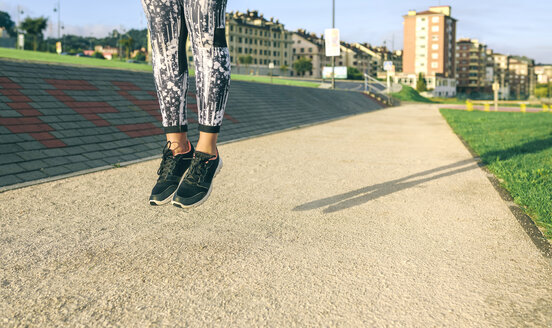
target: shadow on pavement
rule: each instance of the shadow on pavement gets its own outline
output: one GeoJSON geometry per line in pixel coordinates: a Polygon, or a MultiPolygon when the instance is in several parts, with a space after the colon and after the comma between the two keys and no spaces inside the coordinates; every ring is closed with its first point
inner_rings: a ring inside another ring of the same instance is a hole
{"type": "Polygon", "coordinates": [[[421,172],[405,177],[387,182],[365,187],[345,193],[313,201],[298,206],[293,209],[295,211],[306,211],[329,206],[322,211],[325,213],[332,213],[359,205],[396,192],[411,188],[429,181],[435,180],[472,170],[478,168],[478,164],[472,159],[468,159],[455,163],[439,167],[421,172]],[[417,180],[409,181],[413,179],[417,180]]]}

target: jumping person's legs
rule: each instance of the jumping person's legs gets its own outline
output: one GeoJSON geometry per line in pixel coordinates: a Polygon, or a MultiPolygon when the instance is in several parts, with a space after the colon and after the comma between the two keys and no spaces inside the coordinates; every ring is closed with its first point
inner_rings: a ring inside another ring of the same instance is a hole
{"type": "Polygon", "coordinates": [[[226,105],[230,80],[230,57],[225,40],[225,16],[226,0],[142,0],[150,28],[153,53],[152,59],[155,79],[163,120],[163,126],[167,135],[167,144],[158,174],[159,178],[150,198],[150,203],[157,204],[166,203],[174,193],[173,203],[178,206],[187,207],[204,201],[210,193],[212,180],[222,165],[215,145],[222,122],[226,105]],[[187,139],[188,124],[185,112],[187,84],[186,39],[189,30],[196,69],[196,79],[198,114],[200,137],[196,154],[192,162],[193,148],[187,139]],[[177,193],[175,191],[182,176],[191,164],[188,174],[183,180],[177,193]]]}
{"type": "Polygon", "coordinates": [[[208,198],[212,189],[212,181],[217,172],[221,169],[222,163],[216,145],[218,135],[223,119],[229,90],[231,64],[225,36],[225,20],[226,0],[183,0],[185,15],[190,36],[195,65],[199,129],[200,135],[194,158],[173,199],[173,204],[184,208],[199,205],[208,198]]]}

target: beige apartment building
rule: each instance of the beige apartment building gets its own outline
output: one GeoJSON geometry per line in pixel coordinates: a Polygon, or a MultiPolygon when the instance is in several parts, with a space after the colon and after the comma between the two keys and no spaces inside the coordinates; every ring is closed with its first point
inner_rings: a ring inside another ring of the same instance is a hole
{"type": "Polygon", "coordinates": [[[513,56],[508,56],[509,81],[511,94],[518,99],[529,97],[534,94],[536,86],[535,64],[533,60],[527,57],[513,56]]]}
{"type": "Polygon", "coordinates": [[[494,75],[493,82],[497,82],[500,84],[499,95],[500,99],[510,99],[509,66],[509,59],[508,61],[509,56],[507,55],[496,53],[492,53],[492,59],[494,70],[494,75]]]}
{"type": "Polygon", "coordinates": [[[537,65],[539,66],[535,66],[535,72],[537,80],[537,83],[541,84],[545,84],[551,82],[552,82],[552,65],[537,65]]]}
{"type": "MultiPolygon", "coordinates": [[[[284,25],[272,17],[268,19],[262,14],[255,10],[249,11],[244,13],[239,11],[226,13],[226,37],[231,58],[232,72],[240,74],[249,74],[268,75],[271,71],[269,67],[270,63],[273,63],[274,67],[271,72],[275,75],[291,75],[292,59],[292,49],[293,41],[291,32],[285,30],[284,25]],[[252,56],[252,63],[247,65],[240,62],[239,57],[252,56]]],[[[193,58],[190,45],[188,40],[188,62],[193,66],[193,58]]]]}
{"type": "Polygon", "coordinates": [[[458,83],[457,88],[458,93],[469,94],[486,92],[490,92],[492,81],[487,80],[487,74],[491,79],[495,68],[492,68],[491,72],[487,72],[488,63],[487,54],[487,46],[476,39],[463,38],[458,40],[456,44],[456,56],[457,78],[458,83]]]}
{"type": "Polygon", "coordinates": [[[293,32],[292,37],[293,42],[292,47],[292,62],[293,62],[303,57],[311,60],[313,67],[312,71],[306,73],[305,77],[322,78],[322,71],[326,61],[324,40],[316,35],[315,33],[308,33],[305,29],[300,29],[295,32],[293,32]]]}

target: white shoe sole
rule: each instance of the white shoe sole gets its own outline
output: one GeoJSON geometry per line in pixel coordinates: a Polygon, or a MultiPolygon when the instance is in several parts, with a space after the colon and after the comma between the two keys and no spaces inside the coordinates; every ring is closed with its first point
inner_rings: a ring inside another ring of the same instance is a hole
{"type": "Polygon", "coordinates": [[[184,177],[187,172],[187,169],[182,176],[180,181],[177,187],[173,193],[164,200],[163,201],[149,200],[149,204],[153,206],[159,206],[167,204],[171,202],[178,189],[178,188],[184,177]]]}
{"type": "MultiPolygon", "coordinates": [[[[171,204],[177,207],[179,207],[183,209],[189,209],[193,208],[198,207],[204,203],[209,197],[212,191],[213,186],[213,182],[212,182],[210,186],[206,195],[199,201],[191,205],[184,205],[180,203],[171,200],[171,204]]],[[[223,167],[223,163],[222,159],[220,159],[217,168],[213,177],[213,180],[218,174],[222,168],[223,167]]]]}

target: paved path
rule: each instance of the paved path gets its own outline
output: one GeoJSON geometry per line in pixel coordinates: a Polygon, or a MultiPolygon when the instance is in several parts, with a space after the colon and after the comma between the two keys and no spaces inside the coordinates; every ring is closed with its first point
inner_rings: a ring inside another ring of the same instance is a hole
{"type": "Polygon", "coordinates": [[[188,212],[170,206],[153,208],[145,203],[158,165],[157,160],[6,192],[0,195],[0,325],[63,326],[213,326],[226,327],[359,326],[552,327],[552,266],[537,250],[477,165],[434,107],[413,105],[359,115],[330,123],[225,145],[220,148],[225,164],[208,204],[188,212]]]}

